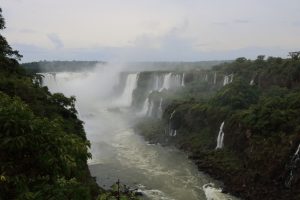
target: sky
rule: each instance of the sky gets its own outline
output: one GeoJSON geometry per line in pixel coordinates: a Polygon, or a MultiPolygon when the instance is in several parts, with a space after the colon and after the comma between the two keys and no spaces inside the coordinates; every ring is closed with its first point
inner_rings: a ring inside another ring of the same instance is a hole
{"type": "Polygon", "coordinates": [[[257,55],[278,56],[286,57],[289,51],[300,51],[300,0],[166,0],[0,0],[7,28],[2,33],[14,49],[18,50],[24,56],[22,62],[45,60],[91,60],[114,61],[191,61],[214,60],[230,60],[239,57],[254,59],[257,55]]]}

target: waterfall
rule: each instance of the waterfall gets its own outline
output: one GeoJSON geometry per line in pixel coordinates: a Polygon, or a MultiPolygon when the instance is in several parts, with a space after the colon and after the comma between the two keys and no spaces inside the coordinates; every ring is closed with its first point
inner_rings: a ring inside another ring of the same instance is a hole
{"type": "Polygon", "coordinates": [[[224,145],[224,140],[223,142],[224,138],[224,134],[223,129],[224,125],[224,121],[223,121],[220,127],[219,133],[217,139],[217,144],[216,149],[222,149],[224,145]]]}
{"type": "Polygon", "coordinates": [[[173,117],[176,111],[175,109],[171,114],[169,119],[171,120],[173,117]]]}
{"type": "Polygon", "coordinates": [[[172,123],[172,119],[174,115],[176,112],[176,110],[174,110],[171,114],[169,120],[170,120],[169,125],[169,136],[173,136],[173,137],[177,135],[177,130],[173,129],[172,128],[171,123],[172,125],[171,121],[172,123]]]}
{"type": "Polygon", "coordinates": [[[233,76],[235,75],[231,74],[229,75],[225,75],[224,77],[223,86],[224,86],[232,82],[233,80],[233,76]]]}
{"type": "Polygon", "coordinates": [[[231,80],[230,78],[230,83],[233,82],[234,74],[231,74],[230,76],[231,80]]]}
{"type": "Polygon", "coordinates": [[[153,90],[157,91],[161,91],[160,92],[165,89],[167,90],[169,89],[181,87],[185,86],[184,77],[185,76],[183,72],[183,74],[177,74],[167,73],[163,75],[162,82],[159,76],[155,76],[153,86],[154,84],[153,90]]]}
{"type": "Polygon", "coordinates": [[[158,118],[161,118],[162,116],[163,111],[162,108],[163,98],[161,98],[160,101],[158,111],[158,115],[157,113],[158,118]]]}
{"type": "Polygon", "coordinates": [[[300,159],[300,154],[299,156],[300,148],[300,144],[299,144],[297,149],[292,158],[290,161],[289,166],[288,164],[289,173],[288,177],[285,182],[285,186],[287,187],[291,187],[293,179],[294,179],[294,171],[297,167],[297,164],[300,159]]]}
{"type": "Polygon", "coordinates": [[[217,73],[215,71],[214,74],[214,86],[216,83],[217,73]]]}
{"type": "Polygon", "coordinates": [[[204,81],[208,81],[208,74],[205,74],[205,78],[204,81]]]}
{"type": "Polygon", "coordinates": [[[184,82],[185,77],[185,73],[183,73],[181,82],[181,86],[184,87],[185,85],[185,80],[184,82]]]}
{"type": "Polygon", "coordinates": [[[117,101],[119,105],[126,107],[127,107],[131,106],[132,100],[132,94],[135,89],[136,89],[137,85],[138,73],[134,73],[136,74],[128,74],[126,81],[124,90],[119,100],[117,101]]]}
{"type": "Polygon", "coordinates": [[[224,77],[223,86],[224,86],[228,84],[229,82],[229,77],[227,76],[224,77]]]}
{"type": "Polygon", "coordinates": [[[144,102],[142,110],[138,113],[139,115],[143,116],[147,115],[149,106],[149,99],[148,96],[144,102]]]}
{"type": "Polygon", "coordinates": [[[254,85],[254,79],[252,79],[249,84],[249,85],[253,86],[251,85],[254,85]]]}
{"type": "Polygon", "coordinates": [[[180,74],[175,74],[177,75],[173,75],[171,79],[172,80],[171,84],[173,85],[170,85],[176,88],[181,86],[182,79],[181,81],[182,78],[180,74]]]}
{"type": "Polygon", "coordinates": [[[53,89],[58,87],[58,86],[56,78],[56,73],[41,73],[42,77],[43,75],[42,81],[42,85],[44,86],[46,86],[50,89],[48,90],[53,90],[53,89]]]}
{"type": "Polygon", "coordinates": [[[154,102],[153,101],[149,101],[151,102],[147,104],[150,105],[148,107],[147,114],[145,114],[149,117],[151,117],[153,112],[154,106],[154,102]]]}
{"type": "Polygon", "coordinates": [[[177,134],[177,130],[174,130],[173,135],[174,136],[178,135],[177,134]]]}
{"type": "Polygon", "coordinates": [[[154,78],[154,85],[153,90],[156,91],[160,90],[160,77],[157,75],[155,75],[154,78]]]}
{"type": "Polygon", "coordinates": [[[164,75],[163,82],[162,86],[159,91],[162,91],[164,89],[169,89],[171,85],[171,83],[172,73],[167,73],[169,74],[164,75]]]}

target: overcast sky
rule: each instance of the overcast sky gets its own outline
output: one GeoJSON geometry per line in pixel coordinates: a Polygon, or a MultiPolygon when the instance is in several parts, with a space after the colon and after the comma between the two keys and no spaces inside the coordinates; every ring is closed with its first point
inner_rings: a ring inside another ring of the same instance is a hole
{"type": "Polygon", "coordinates": [[[225,60],[243,56],[254,59],[258,54],[278,56],[286,56],[288,51],[300,50],[300,0],[0,0],[7,28],[3,33],[9,43],[23,55],[23,62],[43,60],[95,60],[118,61],[180,61],[212,60],[219,59],[225,60]]]}

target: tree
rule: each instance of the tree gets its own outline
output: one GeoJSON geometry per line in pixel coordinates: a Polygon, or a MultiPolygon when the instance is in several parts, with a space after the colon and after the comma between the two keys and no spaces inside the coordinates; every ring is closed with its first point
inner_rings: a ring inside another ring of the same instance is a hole
{"type": "Polygon", "coordinates": [[[289,52],[289,55],[292,59],[297,60],[300,58],[300,51],[296,51],[298,52],[289,52]]]}
{"type": "MultiPolygon", "coordinates": [[[[7,58],[19,60],[22,58],[22,54],[21,56],[18,51],[12,49],[4,37],[0,34],[0,58],[3,59],[7,58]]],[[[2,10],[0,7],[0,30],[6,29],[5,28],[5,21],[2,15],[2,10]]]]}

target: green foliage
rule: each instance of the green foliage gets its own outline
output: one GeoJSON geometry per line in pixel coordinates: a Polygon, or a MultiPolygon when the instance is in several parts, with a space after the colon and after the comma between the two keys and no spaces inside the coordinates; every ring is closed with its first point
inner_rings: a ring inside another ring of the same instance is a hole
{"type": "Polygon", "coordinates": [[[223,106],[227,107],[231,110],[241,109],[249,107],[252,104],[256,103],[258,99],[259,93],[256,87],[251,86],[246,82],[240,79],[237,80],[236,80],[231,84],[227,85],[217,92],[217,94],[212,98],[211,103],[213,106],[217,106],[221,107],[223,106]]]}
{"type": "Polygon", "coordinates": [[[138,200],[139,198],[135,195],[133,191],[129,190],[131,189],[126,186],[127,185],[120,184],[119,180],[117,183],[111,186],[111,190],[108,191],[99,195],[97,198],[97,200],[138,200]]]}
{"type": "MultiPolygon", "coordinates": [[[[87,159],[91,156],[88,152],[89,143],[86,138],[82,123],[76,116],[75,103],[75,97],[68,98],[60,94],[53,94],[49,93],[48,88],[40,86],[39,76],[27,72],[19,66],[17,59],[21,58],[17,51],[12,50],[3,36],[0,34],[0,199],[18,199],[22,200],[43,199],[91,199],[99,194],[98,187],[90,176],[87,165],[87,159]]],[[[4,19],[0,8],[0,30],[5,27],[4,19]]]]}
{"type": "Polygon", "coordinates": [[[295,199],[299,196],[300,172],[296,165],[292,167],[298,170],[293,170],[293,184],[288,192],[284,187],[286,177],[290,176],[289,163],[299,144],[300,118],[300,59],[284,59],[276,57],[269,57],[259,56],[255,61],[239,58],[230,63],[224,63],[214,67],[212,71],[195,71],[186,73],[185,87],[174,92],[164,92],[164,94],[155,94],[155,96],[163,96],[167,101],[164,106],[163,121],[147,120],[137,125],[138,131],[148,140],[176,146],[190,153],[195,160],[198,167],[218,177],[222,177],[226,184],[231,185],[233,190],[247,199],[266,199],[263,197],[270,197],[270,189],[276,193],[285,194],[281,199],[295,199]],[[216,150],[216,141],[220,125],[225,120],[224,133],[224,148],[216,150]],[[178,130],[175,138],[163,133],[168,129],[171,113],[176,110],[172,120],[172,125],[178,130]],[[234,81],[225,86],[221,85],[223,76],[234,73],[234,81]],[[212,79],[214,73],[217,73],[216,84],[212,79]],[[203,79],[207,74],[208,78],[203,79]]]}
{"type": "MultiPolygon", "coordinates": [[[[0,34],[0,58],[3,59],[11,59],[9,58],[17,59],[21,59],[22,56],[17,52],[19,51],[12,50],[12,49],[9,45],[4,37],[0,34]]],[[[4,29],[5,27],[5,23],[4,19],[2,15],[2,10],[0,7],[0,30],[4,29]]]]}
{"type": "MultiPolygon", "coordinates": [[[[1,131],[0,142],[1,174],[3,174],[5,181],[1,182],[2,188],[1,194],[4,197],[19,198],[29,192],[33,193],[42,191],[36,190],[40,185],[49,184],[54,185],[62,183],[58,182],[66,178],[66,183],[75,183],[73,177],[81,178],[88,157],[87,150],[87,142],[75,135],[64,132],[61,120],[57,119],[51,121],[45,118],[36,117],[25,103],[16,97],[12,98],[0,92],[0,133],[1,131]],[[10,193],[11,190],[15,192],[10,193]]],[[[87,194],[87,187],[82,187],[87,194]]],[[[73,185],[67,184],[66,187],[70,188],[73,185]]],[[[60,188],[65,189],[60,185],[60,188]]]]}

